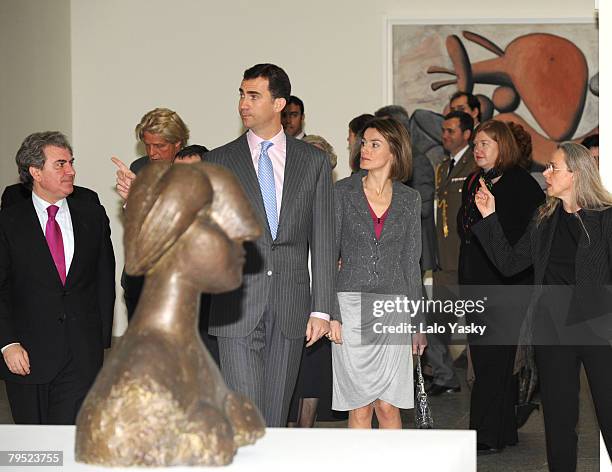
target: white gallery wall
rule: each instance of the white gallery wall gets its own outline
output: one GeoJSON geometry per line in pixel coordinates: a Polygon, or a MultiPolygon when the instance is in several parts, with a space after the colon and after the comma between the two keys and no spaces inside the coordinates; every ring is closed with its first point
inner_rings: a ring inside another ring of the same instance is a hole
{"type": "MultiPolygon", "coordinates": [[[[311,0],[307,2],[228,0],[224,2],[195,0],[0,0],[2,99],[0,113],[2,164],[1,185],[15,181],[14,155],[20,141],[29,131],[54,128],[63,130],[71,136],[77,161],[77,183],[97,190],[111,220],[119,276],[123,263],[119,201],[113,189],[115,169],[109,159],[114,154],[129,163],[141,154],[133,129],[145,112],[159,105],[177,110],[191,129],[191,141],[213,148],[235,138],[242,131],[237,112],[237,90],[244,69],[258,62],[274,62],[285,68],[291,78],[294,92],[306,102],[307,132],[324,135],[334,146],[339,156],[337,178],[349,175],[346,147],[347,122],[353,117],[385,105],[385,21],[389,18],[420,19],[470,19],[593,18],[594,0],[541,0],[489,1],[476,0],[423,2],[419,0],[311,0]]],[[[121,334],[125,326],[123,303],[118,297],[115,334],[121,334]]]]}
{"type": "Polygon", "coordinates": [[[32,132],[53,129],[61,130],[71,137],[71,95],[70,24],[70,0],[0,0],[0,190],[16,180],[17,173],[14,158],[22,139],[32,132]]]}

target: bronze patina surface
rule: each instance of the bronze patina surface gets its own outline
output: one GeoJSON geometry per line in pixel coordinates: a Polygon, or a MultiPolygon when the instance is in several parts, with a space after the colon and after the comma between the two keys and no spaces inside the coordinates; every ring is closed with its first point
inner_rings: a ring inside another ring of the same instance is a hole
{"type": "Polygon", "coordinates": [[[243,242],[256,239],[261,231],[254,214],[238,182],[232,174],[218,166],[205,163],[186,166],[171,166],[165,162],[147,165],[132,185],[125,212],[125,228],[126,272],[132,275],[146,274],[146,280],[137,310],[126,332],[111,353],[77,416],[76,461],[112,466],[224,465],[231,462],[237,447],[253,443],[265,433],[265,425],[260,413],[251,401],[227,388],[215,363],[201,341],[197,329],[200,292],[217,293],[234,289],[241,285],[244,260],[243,242]]]}

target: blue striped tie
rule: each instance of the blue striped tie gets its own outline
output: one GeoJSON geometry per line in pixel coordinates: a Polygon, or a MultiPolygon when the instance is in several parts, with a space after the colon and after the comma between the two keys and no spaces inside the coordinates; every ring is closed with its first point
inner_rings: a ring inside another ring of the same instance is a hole
{"type": "Polygon", "coordinates": [[[276,239],[278,224],[276,193],[273,168],[271,159],[268,154],[268,150],[274,143],[267,141],[261,142],[261,150],[258,163],[258,178],[264,205],[271,234],[273,240],[276,239]]]}

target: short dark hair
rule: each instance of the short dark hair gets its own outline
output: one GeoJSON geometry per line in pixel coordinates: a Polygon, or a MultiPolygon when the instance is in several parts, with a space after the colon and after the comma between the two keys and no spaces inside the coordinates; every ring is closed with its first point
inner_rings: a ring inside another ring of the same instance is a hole
{"type": "Polygon", "coordinates": [[[595,147],[599,147],[599,134],[597,133],[598,134],[593,134],[588,136],[582,140],[581,144],[588,149],[591,148],[595,147]]]}
{"type": "Polygon", "coordinates": [[[349,151],[349,164],[352,171],[355,172],[359,171],[360,167],[360,145],[359,145],[365,125],[374,118],[374,115],[365,113],[367,114],[362,114],[352,119],[348,125],[351,132],[356,135],[357,139],[356,145],[351,149],[349,151]]]}
{"type": "Polygon", "coordinates": [[[444,116],[445,121],[455,118],[459,120],[461,130],[464,132],[468,130],[473,134],[474,121],[471,115],[465,112],[461,111],[453,111],[444,116]]]}
{"type": "Polygon", "coordinates": [[[449,104],[454,100],[461,97],[466,96],[468,106],[472,109],[477,109],[478,111],[477,117],[480,121],[481,115],[481,105],[479,99],[474,95],[470,93],[462,91],[457,91],[450,97],[449,104]]]}
{"type": "Polygon", "coordinates": [[[362,132],[366,123],[375,117],[371,114],[361,114],[350,121],[348,126],[351,131],[356,135],[362,132]]]}
{"type": "Polygon", "coordinates": [[[204,161],[204,154],[210,151],[205,147],[206,146],[194,144],[185,147],[176,154],[175,159],[180,159],[194,155],[198,155],[204,161]]]}
{"type": "Polygon", "coordinates": [[[376,117],[368,122],[363,131],[364,134],[368,129],[375,129],[384,137],[394,158],[391,168],[390,175],[391,180],[402,182],[409,180],[412,175],[412,158],[411,141],[408,131],[403,124],[394,118],[386,117],[376,117]]]}
{"type": "Polygon", "coordinates": [[[251,80],[260,77],[264,78],[268,80],[268,86],[270,93],[274,99],[283,98],[288,101],[291,94],[291,85],[289,77],[283,69],[273,64],[267,63],[255,65],[244,71],[243,80],[251,80]]]}
{"type": "Polygon", "coordinates": [[[305,110],[303,101],[298,97],[293,95],[291,95],[287,101],[286,107],[287,106],[291,104],[295,104],[299,106],[301,115],[304,115],[304,110],[305,110]]]}
{"type": "Polygon", "coordinates": [[[71,157],[73,152],[67,137],[59,131],[46,131],[33,133],[26,137],[22,143],[17,153],[15,158],[21,183],[31,190],[33,186],[33,179],[28,168],[33,167],[42,169],[45,163],[46,159],[44,152],[45,147],[50,146],[54,146],[69,150],[71,157]]]}

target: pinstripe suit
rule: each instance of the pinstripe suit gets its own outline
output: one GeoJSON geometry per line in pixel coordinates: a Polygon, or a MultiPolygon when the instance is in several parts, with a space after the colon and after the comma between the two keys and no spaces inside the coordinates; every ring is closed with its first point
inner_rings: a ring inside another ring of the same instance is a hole
{"type": "Polygon", "coordinates": [[[210,316],[210,333],[219,337],[219,342],[222,372],[230,388],[251,397],[263,413],[268,426],[285,426],[290,399],[295,385],[308,317],[311,312],[332,313],[334,299],[334,225],[331,168],[323,152],[290,136],[286,136],[286,157],[283,188],[277,237],[273,240],[269,229],[258,181],[246,136],[243,135],[234,141],[210,152],[207,156],[207,161],[222,165],[231,170],[240,181],[264,229],[264,234],[258,241],[244,245],[247,252],[243,285],[235,291],[213,297],[210,316]],[[312,254],[312,295],[310,291],[307,261],[309,246],[312,254]]]}

